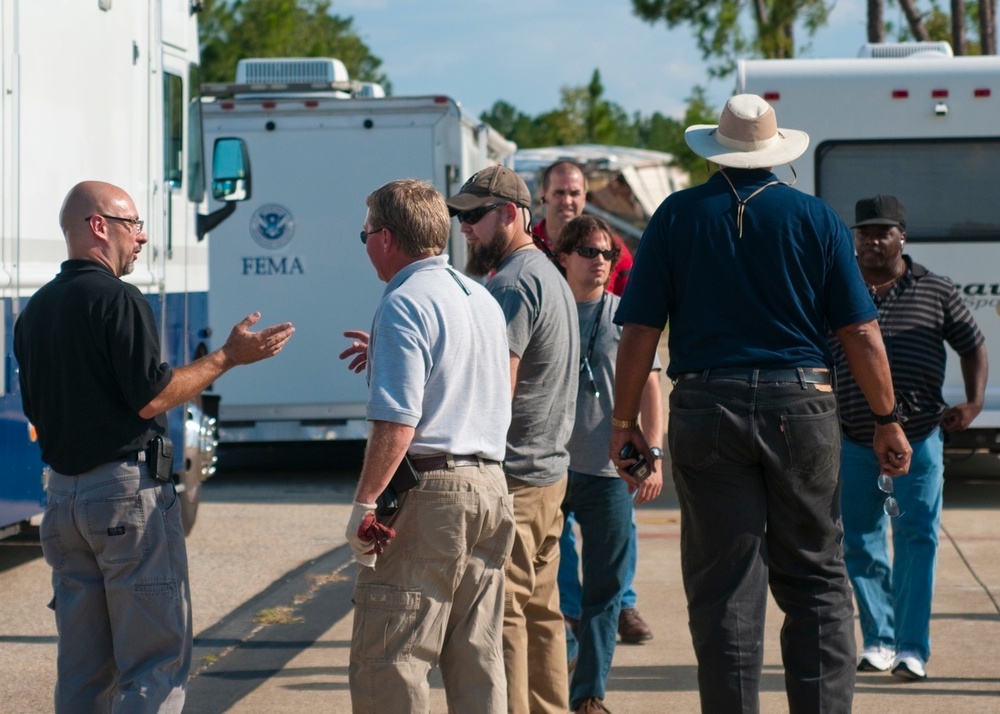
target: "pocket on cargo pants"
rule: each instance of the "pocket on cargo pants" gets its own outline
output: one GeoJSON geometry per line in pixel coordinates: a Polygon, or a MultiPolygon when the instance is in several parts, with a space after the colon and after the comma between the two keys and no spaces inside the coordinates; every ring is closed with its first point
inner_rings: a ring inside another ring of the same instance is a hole
{"type": "Polygon", "coordinates": [[[415,636],[415,622],[421,599],[420,590],[377,584],[358,584],[354,590],[354,600],[356,611],[353,627],[353,640],[358,658],[364,662],[401,662],[409,660],[415,636]]]}

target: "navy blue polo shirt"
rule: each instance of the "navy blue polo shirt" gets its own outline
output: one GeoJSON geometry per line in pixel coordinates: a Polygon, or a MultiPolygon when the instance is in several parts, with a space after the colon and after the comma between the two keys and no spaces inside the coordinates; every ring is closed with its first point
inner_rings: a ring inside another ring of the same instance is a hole
{"type": "Polygon", "coordinates": [[[160,345],[154,316],[149,302],[136,287],[119,279],[103,265],[89,260],[70,260],[63,263],[59,275],[29,298],[14,327],[14,351],[20,367],[19,377],[25,414],[37,429],[44,462],[61,474],[75,475],[144,449],[154,434],[166,430],[163,415],[155,419],[143,419],[137,413],[162,391],[173,375],[170,366],[160,361],[160,345]]]}
{"type": "MultiPolygon", "coordinates": [[[[717,172],[704,184],[670,195],[658,208],[644,232],[627,287],[615,317],[617,324],[634,323],[663,329],[669,320],[669,376],[719,367],[785,368],[834,366],[826,337],[828,331],[879,317],[857,267],[850,230],[826,203],[783,184],[771,185],[745,203],[742,238],[737,231],[737,201],[726,179],[717,172]]],[[[769,170],[725,169],[742,200],[775,178],[769,170]]]]}

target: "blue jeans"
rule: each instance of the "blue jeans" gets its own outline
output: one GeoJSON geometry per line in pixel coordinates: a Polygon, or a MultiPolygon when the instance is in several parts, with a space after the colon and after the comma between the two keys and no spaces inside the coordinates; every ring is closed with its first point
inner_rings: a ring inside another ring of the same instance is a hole
{"type": "Polygon", "coordinates": [[[632,526],[633,505],[626,483],[620,479],[588,475],[570,470],[563,508],[574,513],[581,529],[583,574],[580,617],[576,638],[579,650],[578,662],[570,684],[570,708],[575,709],[581,701],[589,697],[604,698],[616,643],[620,605],[632,551],[630,533],[632,526]]]}
{"type": "Polygon", "coordinates": [[[871,447],[844,439],[842,467],[842,505],[845,535],[845,559],[858,604],[864,646],[885,645],[896,649],[917,651],[926,662],[930,655],[929,629],[942,501],[943,477],[943,438],[939,428],[926,439],[911,443],[913,453],[909,474],[893,479],[895,495],[900,507],[900,517],[891,519],[883,511],[885,496],[877,487],[879,465],[871,447]],[[888,558],[887,535],[890,520],[892,520],[893,558],[891,566],[888,558]]]}
{"type": "MultiPolygon", "coordinates": [[[[580,620],[582,590],[579,573],[580,563],[576,547],[576,536],[574,528],[576,521],[573,511],[566,511],[563,534],[560,539],[560,565],[558,573],[558,582],[560,597],[560,609],[564,616],[580,620]]],[[[630,536],[631,545],[625,582],[625,589],[622,595],[621,609],[636,608],[637,595],[633,585],[637,566],[637,529],[633,510],[633,517],[631,521],[630,536]]]]}
{"type": "Polygon", "coordinates": [[[698,663],[698,680],[702,712],[758,712],[768,585],[785,618],[780,632],[785,684],[790,714],[809,712],[850,713],[855,679],[856,656],[851,589],[843,559],[839,483],[841,437],[835,395],[803,382],[770,382],[715,377],[677,381],[670,395],[668,438],[681,513],[681,561],[692,639],[698,663]]]}

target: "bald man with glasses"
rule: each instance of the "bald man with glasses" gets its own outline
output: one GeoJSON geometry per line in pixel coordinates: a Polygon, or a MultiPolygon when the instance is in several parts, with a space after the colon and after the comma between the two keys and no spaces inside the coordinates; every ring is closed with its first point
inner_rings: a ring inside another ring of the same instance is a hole
{"type": "Polygon", "coordinates": [[[14,325],[14,340],[24,412],[36,429],[44,463],[49,466],[48,503],[41,526],[42,553],[52,569],[53,600],[58,637],[55,712],[150,711],[177,713],[183,709],[192,648],[190,598],[186,552],[177,494],[170,474],[157,469],[150,443],[167,443],[165,412],[192,399],[230,368],[266,359],[280,352],[294,330],[289,322],[250,333],[260,314],[255,312],[236,325],[222,348],[176,370],[162,361],[157,325],[149,302],[136,287],[120,279],[131,272],[148,239],[131,197],[122,189],[104,182],[88,181],[74,186],[65,199],[59,216],[69,254],[58,275],[30,298],[14,325]]]}

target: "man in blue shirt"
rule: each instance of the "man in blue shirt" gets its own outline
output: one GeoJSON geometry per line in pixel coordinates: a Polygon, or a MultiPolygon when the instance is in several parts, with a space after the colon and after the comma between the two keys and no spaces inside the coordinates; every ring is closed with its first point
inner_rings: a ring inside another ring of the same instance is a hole
{"type": "Polygon", "coordinates": [[[757,712],[767,585],[785,614],[781,643],[790,711],[850,712],[856,672],[851,591],[843,559],[839,493],[840,434],[826,331],[834,329],[877,422],[874,444],[882,468],[892,476],[907,472],[911,452],[895,414],[891,379],[874,307],[858,272],[849,230],[828,205],[779,181],[769,168],[792,161],[805,151],[809,138],[804,132],[778,128],[773,108],[754,94],[730,98],[717,126],[693,126],[684,134],[693,151],[721,167],[705,184],[668,196],[647,227],[615,321],[624,325],[617,367],[611,455],[624,479],[633,460],[619,456],[629,442],[649,460],[653,457],[635,418],[661,331],[670,319],[668,376],[674,381],[669,410],[668,440],[682,516],[682,565],[703,710],[757,712]]]}

